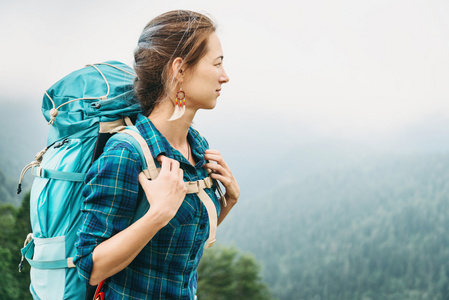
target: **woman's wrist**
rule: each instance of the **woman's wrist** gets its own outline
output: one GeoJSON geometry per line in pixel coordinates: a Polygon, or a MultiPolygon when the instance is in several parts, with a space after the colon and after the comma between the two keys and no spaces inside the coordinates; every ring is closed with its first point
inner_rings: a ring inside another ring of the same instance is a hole
{"type": "Polygon", "coordinates": [[[149,209],[147,212],[143,217],[146,221],[147,222],[151,223],[151,226],[156,226],[157,229],[160,229],[166,226],[172,218],[172,216],[169,216],[165,214],[161,213],[161,211],[151,207],[149,209]]]}
{"type": "Polygon", "coordinates": [[[222,196],[226,198],[226,202],[228,205],[232,205],[232,206],[236,204],[238,201],[238,197],[231,197],[227,194],[223,195],[225,196],[222,196]]]}
{"type": "Polygon", "coordinates": [[[229,207],[233,207],[236,203],[237,205],[238,198],[229,197],[226,193],[225,195],[220,198],[220,201],[224,207],[231,206],[229,207]]]}

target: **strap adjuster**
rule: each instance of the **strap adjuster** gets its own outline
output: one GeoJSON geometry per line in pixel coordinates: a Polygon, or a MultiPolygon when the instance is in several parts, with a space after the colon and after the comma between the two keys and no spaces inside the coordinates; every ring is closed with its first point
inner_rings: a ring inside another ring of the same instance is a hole
{"type": "Polygon", "coordinates": [[[42,168],[40,167],[35,167],[33,168],[35,171],[35,175],[38,177],[42,177],[42,168]]]}

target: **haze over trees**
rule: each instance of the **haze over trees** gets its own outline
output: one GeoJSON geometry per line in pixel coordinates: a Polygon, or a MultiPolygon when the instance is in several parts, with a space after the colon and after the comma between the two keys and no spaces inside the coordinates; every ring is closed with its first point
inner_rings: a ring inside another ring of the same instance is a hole
{"type": "MultiPolygon", "coordinates": [[[[276,298],[282,300],[300,299],[325,300],[427,299],[438,300],[449,299],[449,241],[446,231],[449,225],[449,147],[439,139],[440,144],[431,143],[430,127],[420,139],[412,136],[418,147],[393,147],[394,151],[380,150],[358,144],[332,142],[296,147],[277,149],[277,145],[264,145],[264,152],[253,152],[248,146],[228,160],[242,188],[242,196],[237,206],[219,228],[216,246],[206,252],[199,271],[199,299],[232,299],[252,299],[236,297],[250,291],[260,299],[276,298]],[[250,284],[243,284],[242,277],[249,279],[250,284]],[[275,153],[267,157],[266,152],[275,153]]],[[[3,132],[11,145],[1,144],[0,157],[0,252],[4,258],[0,264],[0,279],[11,284],[0,287],[0,299],[26,299],[27,272],[17,273],[17,267],[20,257],[19,250],[28,231],[23,222],[28,217],[27,204],[13,196],[21,169],[43,146],[45,132],[32,133],[33,137],[27,137],[27,130],[18,128],[25,136],[3,132]],[[26,147],[12,145],[24,139],[30,141],[26,147]]],[[[230,148],[218,146],[221,151],[231,153],[230,148]]],[[[27,174],[26,179],[29,187],[32,176],[27,174]]]]}
{"type": "Polygon", "coordinates": [[[239,208],[230,217],[219,238],[255,254],[264,267],[263,276],[278,299],[339,299],[343,300],[360,299],[449,299],[449,238],[446,231],[449,225],[449,153],[405,154],[367,154],[353,153],[345,156],[337,146],[326,149],[302,149],[300,160],[287,156],[279,162],[280,166],[289,165],[291,171],[282,175],[277,185],[241,203],[239,208]]]}

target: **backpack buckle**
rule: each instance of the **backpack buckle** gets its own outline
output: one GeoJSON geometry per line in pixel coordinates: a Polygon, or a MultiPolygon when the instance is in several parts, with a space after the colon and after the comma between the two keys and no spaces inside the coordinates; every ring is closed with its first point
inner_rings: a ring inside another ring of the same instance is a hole
{"type": "Polygon", "coordinates": [[[33,172],[35,169],[35,176],[38,177],[42,177],[42,169],[39,165],[38,167],[33,168],[33,172]]]}

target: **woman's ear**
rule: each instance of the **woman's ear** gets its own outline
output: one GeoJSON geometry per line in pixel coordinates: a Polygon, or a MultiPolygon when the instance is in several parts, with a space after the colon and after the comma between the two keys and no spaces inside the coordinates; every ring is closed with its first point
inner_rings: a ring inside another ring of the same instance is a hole
{"type": "Polygon", "coordinates": [[[172,76],[178,80],[182,77],[184,72],[183,69],[183,59],[180,57],[178,57],[174,59],[171,66],[171,72],[172,76]]]}

